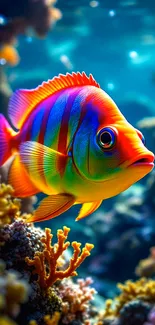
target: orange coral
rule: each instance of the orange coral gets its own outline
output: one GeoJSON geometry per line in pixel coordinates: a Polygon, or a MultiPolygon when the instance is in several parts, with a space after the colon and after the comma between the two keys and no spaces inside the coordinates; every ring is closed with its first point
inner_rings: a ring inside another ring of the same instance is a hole
{"type": "Polygon", "coordinates": [[[50,229],[46,228],[45,231],[45,235],[41,240],[44,244],[44,248],[43,252],[36,252],[33,261],[27,257],[26,260],[27,264],[36,268],[34,272],[38,274],[38,281],[41,287],[45,289],[49,288],[53,284],[58,280],[61,280],[68,277],[77,275],[76,270],[85,259],[86,257],[90,255],[90,252],[94,246],[94,245],[86,243],[85,248],[84,246],[81,253],[81,243],[76,242],[76,241],[71,244],[74,250],[73,255],[70,261],[68,268],[65,270],[58,270],[58,260],[66,249],[69,247],[70,243],[69,241],[65,242],[67,240],[70,229],[64,226],[62,230],[57,230],[57,237],[58,241],[56,245],[52,245],[52,240],[53,236],[50,229]]]}

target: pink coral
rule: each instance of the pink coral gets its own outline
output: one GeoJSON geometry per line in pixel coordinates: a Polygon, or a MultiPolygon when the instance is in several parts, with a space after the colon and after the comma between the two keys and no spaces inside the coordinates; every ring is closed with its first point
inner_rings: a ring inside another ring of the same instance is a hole
{"type": "Polygon", "coordinates": [[[71,279],[62,281],[59,285],[59,290],[60,298],[61,296],[63,302],[62,307],[62,322],[63,324],[67,324],[75,319],[79,318],[83,320],[83,321],[89,318],[90,301],[94,299],[94,294],[96,293],[95,289],[90,286],[93,282],[91,278],[87,277],[84,281],[84,279],[78,279],[76,283],[73,283],[71,279]]]}

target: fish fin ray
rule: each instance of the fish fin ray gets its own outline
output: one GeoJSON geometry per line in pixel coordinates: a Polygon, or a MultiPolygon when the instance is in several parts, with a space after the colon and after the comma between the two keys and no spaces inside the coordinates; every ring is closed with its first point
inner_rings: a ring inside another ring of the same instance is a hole
{"type": "Polygon", "coordinates": [[[10,141],[15,134],[16,134],[11,127],[4,116],[2,115],[4,114],[0,114],[0,166],[2,166],[12,154],[11,150],[11,146],[10,141]]]}
{"type": "Polygon", "coordinates": [[[80,86],[91,85],[100,88],[99,84],[95,80],[91,74],[88,77],[85,72],[79,73],[80,72],[75,73],[73,72],[72,74],[68,73],[65,75],[60,74],[52,79],[42,83],[41,85],[34,89],[30,90],[24,89],[20,89],[14,92],[10,99],[9,104],[9,111],[8,109],[9,116],[14,126],[18,129],[20,129],[26,119],[31,112],[35,109],[36,105],[40,103],[43,100],[60,90],[68,88],[75,86],[80,86]]]}
{"type": "Polygon", "coordinates": [[[76,221],[78,221],[86,217],[91,214],[101,205],[102,201],[102,200],[100,201],[91,202],[87,203],[84,203],[81,208],[78,216],[76,219],[76,221]]]}
{"type": "Polygon", "coordinates": [[[17,197],[25,197],[34,195],[38,193],[39,191],[39,189],[32,183],[28,174],[23,164],[21,163],[19,155],[16,155],[9,170],[8,178],[8,182],[14,189],[14,193],[13,195],[17,197]]]}
{"type": "Polygon", "coordinates": [[[69,157],[65,155],[48,147],[34,141],[28,141],[20,145],[20,154],[21,160],[24,165],[34,181],[36,180],[39,188],[40,188],[47,193],[47,189],[46,178],[50,174],[51,177],[55,175],[60,172],[64,165],[65,162],[66,164],[66,160],[69,157]],[[57,163],[58,157],[60,162],[59,165],[57,163]]]}
{"type": "Polygon", "coordinates": [[[51,195],[43,199],[40,204],[39,207],[35,210],[34,215],[27,219],[27,222],[38,222],[54,218],[66,211],[74,204],[75,200],[74,196],[67,194],[59,194],[55,195],[51,195]]]}

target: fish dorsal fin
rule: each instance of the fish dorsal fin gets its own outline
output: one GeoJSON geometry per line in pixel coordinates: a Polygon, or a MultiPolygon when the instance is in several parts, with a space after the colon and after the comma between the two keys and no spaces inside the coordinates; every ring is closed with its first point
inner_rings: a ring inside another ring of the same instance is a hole
{"type": "Polygon", "coordinates": [[[9,104],[9,111],[8,111],[10,119],[13,125],[19,130],[30,113],[35,109],[36,105],[51,95],[55,93],[60,90],[65,89],[76,86],[82,86],[91,85],[100,88],[100,86],[95,80],[91,74],[88,77],[84,72],[80,73],[78,72],[70,74],[68,73],[65,75],[59,74],[59,76],[47,81],[42,83],[41,85],[34,89],[30,90],[23,89],[15,91],[15,93],[11,96],[9,104]]]}

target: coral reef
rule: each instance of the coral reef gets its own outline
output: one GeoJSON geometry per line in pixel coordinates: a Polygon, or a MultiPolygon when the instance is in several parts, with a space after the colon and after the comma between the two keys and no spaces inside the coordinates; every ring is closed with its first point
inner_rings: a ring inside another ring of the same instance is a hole
{"type": "Polygon", "coordinates": [[[135,271],[138,276],[147,277],[148,277],[152,276],[155,272],[155,247],[152,247],[150,250],[150,254],[148,258],[144,259],[141,260],[136,268],[136,270],[135,271]]]}
{"type": "Polygon", "coordinates": [[[25,259],[28,255],[31,259],[37,250],[42,250],[43,245],[40,239],[45,233],[39,228],[35,228],[32,224],[27,224],[22,220],[15,220],[11,225],[6,225],[0,229],[0,240],[1,244],[0,249],[0,257],[5,261],[7,268],[13,268],[18,270],[27,269],[27,265],[25,259]]]}
{"type": "Polygon", "coordinates": [[[81,243],[76,242],[72,242],[72,246],[74,250],[73,256],[70,261],[68,268],[65,270],[57,270],[58,264],[58,260],[61,256],[64,251],[70,246],[70,242],[65,242],[68,237],[68,232],[69,234],[70,229],[64,226],[63,230],[58,230],[57,234],[58,242],[54,247],[51,242],[53,236],[51,233],[50,229],[45,229],[45,239],[44,237],[40,240],[45,246],[42,252],[36,252],[33,260],[26,258],[26,262],[31,266],[35,266],[35,271],[38,275],[38,281],[41,287],[45,289],[49,288],[52,285],[58,280],[61,280],[68,277],[77,275],[76,269],[77,269],[87,256],[89,256],[92,249],[94,245],[86,244],[81,253],[80,247],[81,243]],[[46,261],[48,265],[48,273],[47,268],[46,261]]]}
{"type": "Polygon", "coordinates": [[[30,223],[26,223],[27,215],[22,214],[20,210],[20,201],[16,200],[11,197],[13,190],[10,185],[0,184],[0,210],[1,216],[0,239],[0,258],[4,261],[0,265],[0,316],[1,324],[8,325],[16,324],[21,325],[35,324],[40,325],[73,324],[72,321],[84,323],[87,316],[89,319],[91,310],[89,303],[95,293],[94,289],[90,287],[91,279],[79,280],[75,284],[71,277],[77,274],[76,270],[89,254],[94,245],[86,244],[81,251],[80,243],[72,242],[73,254],[67,266],[64,253],[70,244],[67,240],[70,228],[65,227],[61,230],[58,230],[57,235],[58,240],[56,244],[52,243],[53,236],[49,228],[44,231],[30,223]],[[68,309],[69,314],[65,315],[68,309]],[[34,271],[32,266],[36,266],[34,271]]]}
{"type": "Polygon", "coordinates": [[[150,311],[155,303],[155,281],[151,279],[142,278],[135,282],[130,281],[126,281],[125,284],[118,284],[118,287],[121,291],[120,295],[116,296],[114,300],[107,300],[105,305],[105,309],[103,314],[100,319],[100,322],[105,325],[111,325],[115,324],[122,325],[143,325],[147,320],[149,316],[150,311]]]}
{"type": "Polygon", "coordinates": [[[29,284],[25,281],[20,279],[20,274],[16,273],[13,271],[9,271],[5,270],[5,266],[4,262],[0,261],[0,313],[4,315],[6,315],[5,314],[10,316],[15,317],[19,314],[20,308],[20,304],[26,302],[28,298],[29,288],[29,284]]]}
{"type": "Polygon", "coordinates": [[[12,200],[11,198],[11,194],[13,194],[13,189],[10,185],[6,185],[2,183],[1,185],[0,183],[0,227],[1,227],[6,224],[10,224],[18,215],[19,217],[20,201],[16,198],[12,200]]]}
{"type": "Polygon", "coordinates": [[[90,300],[91,302],[94,298],[94,294],[96,293],[95,289],[90,286],[93,282],[91,278],[86,278],[85,280],[83,279],[78,279],[76,283],[73,283],[72,280],[67,280],[62,281],[59,285],[59,293],[62,300],[62,324],[67,324],[76,319],[77,319],[82,322],[83,321],[87,320],[91,311],[91,307],[90,300]]]}

